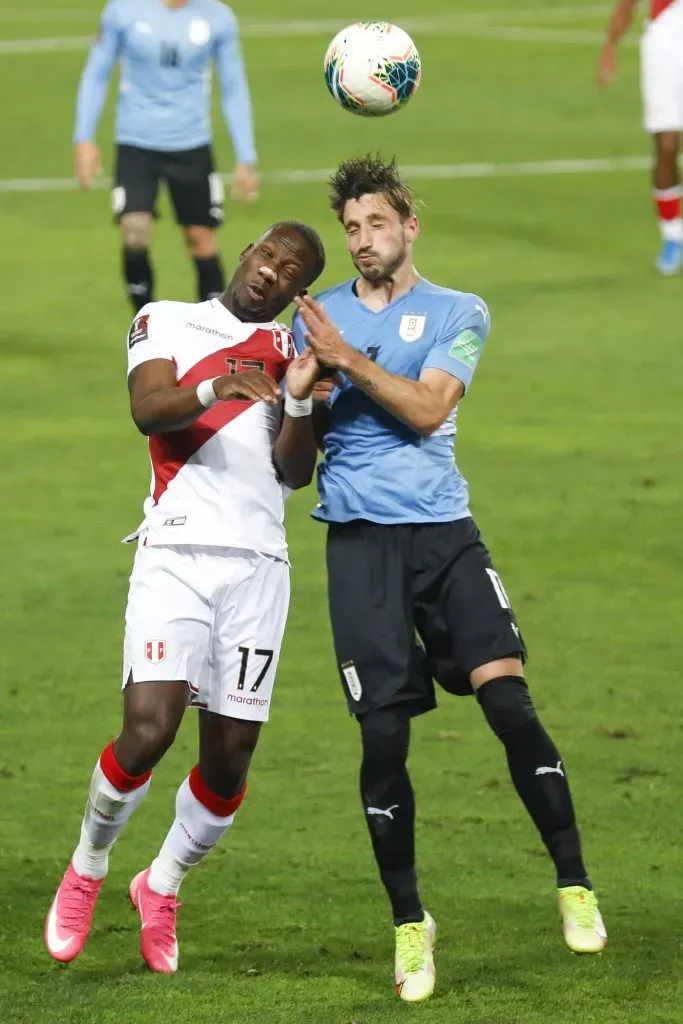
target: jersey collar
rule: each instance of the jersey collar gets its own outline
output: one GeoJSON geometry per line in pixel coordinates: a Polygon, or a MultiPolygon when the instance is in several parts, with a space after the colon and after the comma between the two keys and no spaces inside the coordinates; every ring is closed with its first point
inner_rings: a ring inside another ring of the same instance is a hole
{"type": "Polygon", "coordinates": [[[232,324],[238,324],[251,327],[253,330],[264,329],[278,329],[281,325],[274,321],[264,322],[250,322],[241,321],[231,313],[219,299],[215,298],[211,300],[212,308],[217,311],[222,315],[228,318],[232,324]]]}

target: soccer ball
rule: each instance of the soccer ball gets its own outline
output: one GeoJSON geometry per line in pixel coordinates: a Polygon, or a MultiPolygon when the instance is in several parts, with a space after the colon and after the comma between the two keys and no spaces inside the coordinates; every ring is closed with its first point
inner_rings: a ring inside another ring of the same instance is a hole
{"type": "Polygon", "coordinates": [[[421,60],[416,47],[409,35],[400,28],[387,22],[369,21],[353,24],[340,31],[331,42],[324,59],[324,70],[327,86],[334,99],[345,109],[363,116],[383,116],[394,112],[405,105],[418,88],[421,76],[421,60]]]}

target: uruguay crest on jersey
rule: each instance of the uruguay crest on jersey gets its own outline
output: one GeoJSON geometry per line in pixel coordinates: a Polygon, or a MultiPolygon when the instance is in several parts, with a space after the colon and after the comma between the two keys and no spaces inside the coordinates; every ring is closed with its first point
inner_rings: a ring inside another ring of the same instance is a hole
{"type": "Polygon", "coordinates": [[[426,315],[404,314],[401,318],[399,330],[399,335],[405,342],[410,343],[414,342],[420,339],[424,333],[427,317],[426,315]]]}

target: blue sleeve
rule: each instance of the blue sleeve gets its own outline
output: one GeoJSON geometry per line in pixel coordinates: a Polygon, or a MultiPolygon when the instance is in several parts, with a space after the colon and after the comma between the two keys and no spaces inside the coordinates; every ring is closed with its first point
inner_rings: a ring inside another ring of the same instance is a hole
{"type": "Polygon", "coordinates": [[[237,162],[252,165],[256,164],[257,158],[254,139],[253,120],[250,96],[240,44],[237,23],[231,12],[226,11],[226,22],[218,37],[214,54],[218,72],[222,110],[232,141],[237,162]]]}
{"type": "Polygon", "coordinates": [[[294,316],[292,323],[292,331],[294,344],[297,354],[301,354],[307,346],[304,338],[305,330],[305,326],[299,312],[297,311],[294,316]]]}
{"type": "Polygon", "coordinates": [[[105,9],[101,19],[98,38],[91,48],[81,79],[78,92],[74,136],[74,143],[93,141],[105,100],[112,71],[119,55],[121,42],[121,29],[113,10],[113,3],[105,9]]]}
{"type": "Polygon", "coordinates": [[[490,330],[490,314],[484,301],[476,295],[468,295],[465,300],[454,304],[425,360],[422,369],[432,368],[441,370],[462,381],[467,391],[471,382],[481,354],[482,349],[490,330]]]}

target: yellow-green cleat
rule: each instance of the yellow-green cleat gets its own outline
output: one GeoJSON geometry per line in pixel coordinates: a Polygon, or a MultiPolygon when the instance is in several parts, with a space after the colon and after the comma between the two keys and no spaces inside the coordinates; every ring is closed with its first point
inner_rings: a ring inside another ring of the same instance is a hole
{"type": "Polygon", "coordinates": [[[564,938],[568,947],[572,952],[582,954],[598,954],[606,947],[608,940],[603,920],[598,907],[598,903],[594,893],[582,886],[569,886],[558,889],[560,911],[563,923],[564,938]]]}
{"type": "Polygon", "coordinates": [[[436,924],[430,915],[425,910],[424,921],[417,923],[409,923],[396,927],[395,990],[402,1000],[408,1002],[421,1002],[427,1000],[433,994],[435,983],[435,970],[433,952],[436,939],[436,924]]]}

